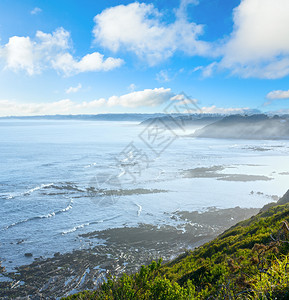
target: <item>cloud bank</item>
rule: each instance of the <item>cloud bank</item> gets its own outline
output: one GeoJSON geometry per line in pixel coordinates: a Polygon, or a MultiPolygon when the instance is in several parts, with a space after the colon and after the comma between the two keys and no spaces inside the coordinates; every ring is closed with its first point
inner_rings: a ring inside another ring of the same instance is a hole
{"type": "Polygon", "coordinates": [[[267,94],[266,98],[269,99],[289,99],[289,90],[286,91],[282,90],[274,90],[276,91],[272,91],[267,94]]]}
{"type": "Polygon", "coordinates": [[[71,44],[72,44],[69,32],[62,28],[58,28],[52,33],[45,33],[37,30],[35,38],[15,36],[9,38],[9,42],[0,48],[0,59],[3,63],[6,70],[11,70],[15,72],[24,71],[29,75],[41,74],[43,70],[51,68],[56,70],[61,73],[68,76],[84,72],[95,71],[108,71],[121,66],[123,64],[123,60],[118,58],[109,57],[105,59],[103,55],[98,52],[94,52],[79,59],[74,58],[69,52],[72,48],[71,44]]]}
{"type": "Polygon", "coordinates": [[[265,106],[272,104],[272,102],[277,101],[275,100],[280,100],[289,99],[289,90],[276,90],[269,92],[266,96],[266,97],[268,100],[268,101],[264,103],[264,107],[265,106]]]}
{"type": "MultiPolygon", "coordinates": [[[[95,16],[93,32],[95,45],[103,47],[115,53],[133,53],[141,60],[152,66],[162,62],[180,52],[190,57],[201,56],[211,59],[216,59],[205,66],[200,66],[193,69],[201,71],[204,77],[211,77],[216,71],[227,70],[233,75],[245,78],[250,77],[272,79],[281,78],[289,75],[289,0],[241,0],[240,4],[233,10],[233,28],[231,34],[216,41],[205,41],[202,37],[205,31],[205,25],[194,23],[187,18],[187,5],[198,5],[198,0],[180,0],[180,6],[173,11],[174,19],[169,21],[167,11],[161,11],[152,4],[135,2],[125,5],[120,5],[108,8],[95,16]]],[[[5,69],[16,72],[23,71],[30,75],[40,74],[46,69],[53,69],[62,74],[69,76],[85,72],[108,71],[118,68],[124,64],[124,59],[105,56],[98,52],[89,53],[81,57],[74,57],[70,33],[61,27],[51,33],[37,32],[34,38],[27,36],[12,36],[5,45],[0,45],[0,59],[5,69]]],[[[40,8],[35,7],[30,14],[37,14],[41,12],[40,8]]],[[[159,77],[166,81],[166,74],[159,73],[159,77]]]]}
{"type": "MultiPolygon", "coordinates": [[[[79,102],[68,99],[63,99],[58,101],[47,103],[21,103],[9,100],[0,100],[0,116],[23,116],[44,115],[67,114],[93,114],[104,113],[108,111],[113,107],[118,108],[130,108],[132,109],[142,107],[157,107],[161,108],[163,104],[183,108],[181,107],[186,107],[185,113],[188,107],[192,107],[192,113],[225,114],[240,114],[256,112],[248,108],[219,108],[214,106],[197,109],[198,99],[192,99],[188,100],[183,94],[173,94],[171,89],[159,88],[153,89],[146,89],[142,91],[137,91],[119,96],[112,96],[107,99],[101,98],[96,100],[79,102]]],[[[170,113],[181,112],[178,110],[176,111],[170,111],[170,113]]],[[[80,86],[72,87],[69,89],[76,89],[80,86]]]]}
{"type": "Polygon", "coordinates": [[[101,13],[95,16],[94,20],[95,24],[93,31],[96,41],[109,50],[116,52],[121,49],[125,49],[136,54],[141,59],[147,61],[150,65],[154,65],[170,57],[177,51],[181,51],[189,55],[210,55],[210,49],[209,44],[197,38],[203,34],[203,25],[199,25],[188,21],[186,15],[186,6],[191,3],[198,3],[195,1],[182,0],[180,8],[176,12],[176,20],[168,25],[165,21],[165,16],[152,4],[140,3],[136,2],[126,5],[120,5],[106,9],[101,13]]]}
{"type": "Polygon", "coordinates": [[[141,107],[155,107],[160,105],[164,103],[174,96],[172,95],[174,95],[169,87],[168,89],[162,88],[156,88],[154,89],[146,89],[142,91],[131,92],[131,93],[117,97],[119,96],[113,96],[108,99],[107,104],[109,106],[118,106],[134,108],[141,107]]]}
{"type": "Polygon", "coordinates": [[[93,32],[97,43],[114,52],[126,50],[135,54],[142,60],[153,66],[171,57],[178,51],[182,52],[189,56],[201,55],[210,58],[218,56],[220,60],[198,69],[202,71],[204,77],[212,76],[216,70],[229,70],[231,74],[245,78],[251,77],[272,79],[281,78],[289,74],[289,0],[242,0],[239,6],[233,10],[233,31],[227,39],[211,42],[199,39],[204,32],[204,25],[189,22],[186,13],[186,9],[189,4],[197,5],[199,1],[182,0],[179,7],[175,12],[175,19],[172,23],[165,22],[165,15],[152,4],[135,2],[127,5],[120,5],[106,9],[94,18],[95,25],[93,32]]]}
{"type": "Polygon", "coordinates": [[[219,65],[222,68],[230,69],[232,73],[246,78],[251,77],[274,79],[283,77],[289,75],[289,0],[242,0],[239,6],[233,11],[234,29],[228,41],[222,48],[223,57],[219,65]]]}
{"type": "MultiPolygon", "coordinates": [[[[142,91],[138,91],[119,96],[112,96],[107,99],[101,98],[96,100],[79,102],[81,103],[72,101],[69,99],[63,99],[59,101],[47,103],[20,103],[15,101],[5,100],[0,100],[0,116],[21,116],[42,115],[65,114],[93,114],[100,113],[107,110],[108,108],[117,107],[135,108],[142,107],[156,107],[170,100],[174,95],[170,89],[160,88],[153,89],[146,89],[142,91]]],[[[79,86],[70,88],[66,91],[75,92],[79,87],[79,86]]]]}

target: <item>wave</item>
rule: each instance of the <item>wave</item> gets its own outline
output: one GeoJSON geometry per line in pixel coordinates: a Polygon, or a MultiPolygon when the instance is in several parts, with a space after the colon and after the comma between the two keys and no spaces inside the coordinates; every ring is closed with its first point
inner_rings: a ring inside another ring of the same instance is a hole
{"type": "Polygon", "coordinates": [[[117,216],[113,216],[113,217],[102,220],[90,222],[81,224],[76,226],[72,228],[62,232],[61,234],[63,235],[75,232],[77,230],[83,228],[87,226],[98,224],[109,221],[113,220],[121,216],[122,215],[115,215],[117,216]]]}
{"type": "Polygon", "coordinates": [[[100,164],[96,163],[91,163],[91,164],[84,166],[84,168],[88,168],[97,166],[100,164]]]}
{"type": "Polygon", "coordinates": [[[5,198],[8,200],[16,198],[16,197],[27,196],[38,190],[45,189],[43,188],[48,188],[54,185],[54,183],[50,183],[48,184],[42,184],[39,186],[35,186],[37,187],[27,190],[28,191],[12,194],[11,194],[5,198]]]}
{"type": "Polygon", "coordinates": [[[135,205],[138,206],[139,209],[138,210],[137,214],[139,217],[142,211],[142,206],[138,204],[135,205]]]}
{"type": "Polygon", "coordinates": [[[22,194],[25,195],[29,195],[35,191],[45,188],[52,186],[53,186],[53,183],[48,183],[50,184],[43,184],[27,191],[22,194]]]}
{"type": "Polygon", "coordinates": [[[11,224],[5,227],[5,229],[8,229],[22,224],[25,223],[32,221],[37,220],[54,217],[55,216],[68,211],[71,209],[72,209],[73,199],[70,199],[70,201],[68,205],[64,208],[60,210],[46,214],[46,215],[37,216],[25,219],[11,224]]]}
{"type": "Polygon", "coordinates": [[[89,223],[85,223],[74,227],[73,228],[66,231],[63,231],[62,234],[63,235],[74,232],[79,229],[86,227],[84,226],[88,226],[91,224],[89,223]]]}
{"type": "MultiPolygon", "coordinates": [[[[32,193],[36,191],[49,189],[69,191],[81,192],[85,192],[85,190],[81,189],[74,184],[70,182],[63,182],[65,183],[61,183],[55,184],[56,183],[42,184],[40,185],[28,190],[24,192],[22,192],[11,194],[7,196],[6,197],[7,200],[13,199],[17,197],[28,196],[32,194],[32,193]]],[[[54,193],[57,194],[63,194],[61,193],[54,193]]]]}

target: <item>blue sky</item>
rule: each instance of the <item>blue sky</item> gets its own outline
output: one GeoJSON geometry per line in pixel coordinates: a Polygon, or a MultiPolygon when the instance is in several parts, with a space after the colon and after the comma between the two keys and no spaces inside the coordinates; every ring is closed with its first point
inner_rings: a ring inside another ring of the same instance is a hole
{"type": "Polygon", "coordinates": [[[165,106],[172,101],[185,101],[177,94],[184,92],[192,98],[204,112],[237,113],[255,109],[265,111],[289,112],[289,0],[155,0],[139,2],[110,0],[104,1],[82,0],[0,0],[0,116],[13,115],[69,114],[88,113],[93,114],[111,112],[162,112],[165,106]]]}

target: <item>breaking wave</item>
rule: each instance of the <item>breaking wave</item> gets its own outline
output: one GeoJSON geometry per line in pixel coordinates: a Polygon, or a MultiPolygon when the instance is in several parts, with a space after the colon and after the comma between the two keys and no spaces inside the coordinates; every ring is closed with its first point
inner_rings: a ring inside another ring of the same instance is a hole
{"type": "Polygon", "coordinates": [[[6,198],[7,200],[17,198],[15,197],[27,196],[38,190],[45,189],[43,188],[48,188],[54,185],[54,183],[50,183],[48,184],[41,184],[41,185],[34,188],[28,190],[24,192],[17,193],[8,195],[6,198]]]}
{"type": "Polygon", "coordinates": [[[87,226],[93,225],[105,222],[113,220],[120,217],[122,215],[116,215],[116,216],[102,220],[90,222],[81,224],[76,226],[72,228],[62,232],[62,236],[63,235],[75,232],[77,230],[83,228],[87,226]]]}
{"type": "Polygon", "coordinates": [[[60,210],[46,214],[46,215],[37,216],[25,219],[11,224],[5,227],[5,229],[8,229],[22,224],[25,223],[32,221],[37,220],[54,217],[55,216],[68,211],[71,209],[72,209],[73,199],[71,199],[68,205],[64,208],[60,210]]]}

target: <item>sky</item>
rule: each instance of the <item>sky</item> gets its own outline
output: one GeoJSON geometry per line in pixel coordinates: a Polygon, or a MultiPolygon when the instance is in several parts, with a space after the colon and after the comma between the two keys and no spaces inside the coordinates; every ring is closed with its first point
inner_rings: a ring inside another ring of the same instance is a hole
{"type": "Polygon", "coordinates": [[[191,113],[194,109],[204,113],[243,113],[255,111],[283,113],[289,113],[289,0],[155,0],[138,2],[109,0],[104,1],[90,0],[0,0],[0,116],[24,115],[72,114],[129,113],[146,113],[163,112],[169,103],[181,109],[187,100],[196,105],[191,107],[191,113]]]}

